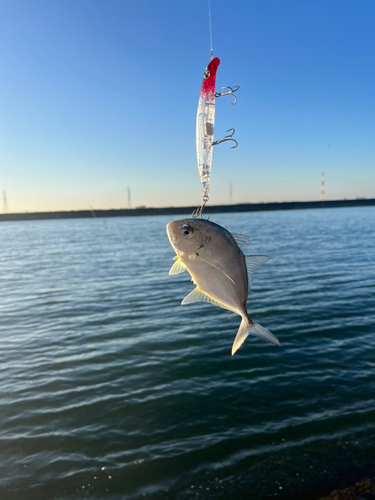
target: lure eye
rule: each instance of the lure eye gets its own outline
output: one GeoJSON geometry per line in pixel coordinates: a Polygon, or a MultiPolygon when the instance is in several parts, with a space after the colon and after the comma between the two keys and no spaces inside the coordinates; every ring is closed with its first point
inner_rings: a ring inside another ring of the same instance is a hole
{"type": "Polygon", "coordinates": [[[188,237],[192,236],[193,232],[193,229],[191,227],[187,226],[185,226],[184,228],[183,226],[182,232],[184,236],[188,237]]]}
{"type": "Polygon", "coordinates": [[[204,73],[204,78],[205,80],[210,77],[210,72],[206,69],[204,73]]]}

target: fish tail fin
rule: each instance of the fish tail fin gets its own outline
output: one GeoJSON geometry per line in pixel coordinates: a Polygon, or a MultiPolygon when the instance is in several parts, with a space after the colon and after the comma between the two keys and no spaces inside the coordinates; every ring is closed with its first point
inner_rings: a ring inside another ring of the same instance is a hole
{"type": "Polygon", "coordinates": [[[241,346],[249,334],[252,326],[247,318],[243,317],[238,331],[232,346],[232,349],[231,354],[234,355],[235,353],[241,346]]]}
{"type": "Polygon", "coordinates": [[[252,324],[249,333],[258,337],[263,340],[279,346],[280,346],[280,343],[278,339],[273,334],[263,327],[258,323],[251,322],[252,324]]]}
{"type": "Polygon", "coordinates": [[[256,336],[261,339],[276,345],[280,345],[280,343],[276,337],[270,332],[257,323],[254,323],[251,319],[243,318],[233,344],[232,349],[232,355],[239,349],[249,334],[256,336]]]}

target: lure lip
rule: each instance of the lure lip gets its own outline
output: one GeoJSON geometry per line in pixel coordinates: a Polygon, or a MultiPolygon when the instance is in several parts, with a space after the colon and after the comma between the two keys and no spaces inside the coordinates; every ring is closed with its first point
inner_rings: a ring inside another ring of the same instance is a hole
{"type": "Polygon", "coordinates": [[[216,57],[212,59],[205,70],[205,73],[208,72],[208,77],[203,79],[200,96],[204,96],[211,92],[214,93],[215,91],[215,86],[217,69],[220,64],[220,59],[216,57]]]}
{"type": "Polygon", "coordinates": [[[218,67],[220,64],[220,59],[217,57],[216,57],[212,59],[208,65],[207,68],[210,72],[214,71],[216,76],[216,71],[218,67]]]}

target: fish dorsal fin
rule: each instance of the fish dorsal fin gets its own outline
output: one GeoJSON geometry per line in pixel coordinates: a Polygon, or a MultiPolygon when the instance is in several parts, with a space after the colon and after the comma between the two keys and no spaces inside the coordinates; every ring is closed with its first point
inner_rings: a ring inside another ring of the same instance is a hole
{"type": "Polygon", "coordinates": [[[217,306],[234,312],[238,314],[240,313],[237,310],[218,300],[214,298],[202,291],[197,287],[185,297],[181,303],[181,305],[184,305],[199,301],[207,302],[217,306]]]}
{"type": "Polygon", "coordinates": [[[235,240],[238,245],[241,249],[245,247],[248,243],[251,237],[236,233],[231,233],[232,236],[235,240]]]}
{"type": "Polygon", "coordinates": [[[273,258],[266,256],[259,256],[251,255],[249,256],[245,256],[247,271],[248,279],[248,283],[249,289],[251,288],[253,281],[253,275],[256,269],[262,265],[273,258]]]}
{"type": "Polygon", "coordinates": [[[169,271],[169,275],[173,275],[182,273],[182,272],[186,271],[186,268],[182,262],[177,257],[178,261],[177,259],[172,266],[169,271]]]}

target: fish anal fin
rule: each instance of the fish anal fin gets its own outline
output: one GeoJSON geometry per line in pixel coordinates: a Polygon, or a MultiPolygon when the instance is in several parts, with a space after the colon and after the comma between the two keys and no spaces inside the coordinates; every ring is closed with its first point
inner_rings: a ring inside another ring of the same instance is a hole
{"type": "Polygon", "coordinates": [[[202,291],[197,287],[185,297],[181,303],[181,305],[184,305],[199,301],[210,303],[217,306],[231,311],[239,314],[239,312],[235,309],[223,302],[219,300],[214,298],[202,291]]]}
{"type": "Polygon", "coordinates": [[[197,287],[191,292],[182,300],[181,305],[184,305],[199,301],[206,301],[205,297],[208,296],[197,287]]]}
{"type": "Polygon", "coordinates": [[[179,258],[178,260],[176,260],[172,266],[169,271],[169,275],[173,275],[182,273],[182,272],[186,271],[186,268],[179,258]]]}
{"type": "Polygon", "coordinates": [[[253,281],[253,275],[256,269],[267,262],[272,259],[271,257],[258,255],[248,255],[250,256],[245,256],[247,270],[248,280],[249,289],[251,288],[253,281]]]}

